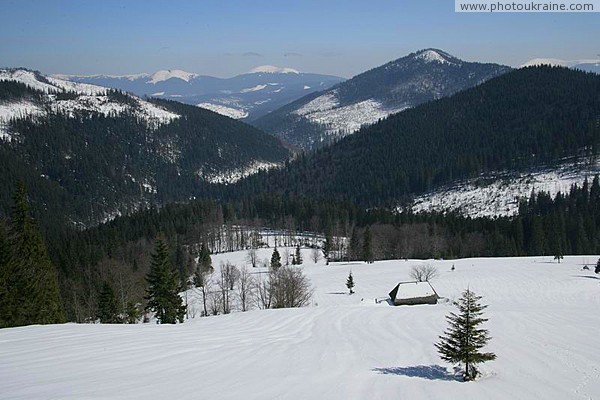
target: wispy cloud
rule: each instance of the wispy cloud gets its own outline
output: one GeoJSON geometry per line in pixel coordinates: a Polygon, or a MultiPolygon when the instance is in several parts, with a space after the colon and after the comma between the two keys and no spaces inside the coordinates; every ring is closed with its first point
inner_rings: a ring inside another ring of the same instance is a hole
{"type": "Polygon", "coordinates": [[[294,52],[286,52],[288,53],[284,53],[284,57],[301,57],[302,55],[302,54],[294,52]]]}
{"type": "Polygon", "coordinates": [[[244,57],[263,57],[265,56],[261,54],[256,52],[246,52],[241,55],[244,57]]]}

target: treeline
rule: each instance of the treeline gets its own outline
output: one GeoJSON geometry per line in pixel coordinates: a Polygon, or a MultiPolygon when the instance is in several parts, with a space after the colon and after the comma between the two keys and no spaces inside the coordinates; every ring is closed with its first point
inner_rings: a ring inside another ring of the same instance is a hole
{"type": "MultiPolygon", "coordinates": [[[[60,292],[55,318],[48,320],[30,319],[42,323],[61,320],[63,310],[68,320],[82,322],[96,320],[99,306],[107,297],[116,296],[127,320],[129,315],[139,315],[145,306],[146,280],[156,239],[162,238],[169,250],[169,262],[181,286],[193,275],[198,266],[195,259],[206,260],[207,253],[232,250],[247,250],[268,245],[260,236],[261,228],[268,227],[288,232],[290,237],[304,231],[321,232],[325,240],[320,250],[331,260],[357,260],[370,261],[383,259],[545,255],[559,257],[568,254],[600,254],[600,181],[595,177],[591,184],[586,180],[582,186],[574,185],[568,193],[559,193],[553,198],[543,193],[533,194],[521,203],[518,216],[491,219],[483,218],[473,219],[454,214],[418,214],[393,212],[386,209],[365,209],[351,203],[320,202],[313,199],[276,195],[263,195],[232,202],[197,200],[187,204],[172,204],[160,209],[150,208],[83,231],[71,228],[61,228],[46,233],[49,257],[45,256],[44,244],[32,218],[14,210],[12,218],[0,224],[3,307],[21,303],[11,300],[33,291],[47,297],[54,290],[50,284],[46,292],[38,287],[39,279],[20,286],[9,281],[19,276],[20,265],[34,265],[40,269],[54,264],[56,272],[30,270],[35,276],[58,277],[60,292]]],[[[15,210],[28,209],[23,190],[19,189],[15,198],[15,210]]],[[[287,244],[319,246],[320,241],[291,241],[287,244]]],[[[7,326],[19,322],[2,322],[7,326]]]]}

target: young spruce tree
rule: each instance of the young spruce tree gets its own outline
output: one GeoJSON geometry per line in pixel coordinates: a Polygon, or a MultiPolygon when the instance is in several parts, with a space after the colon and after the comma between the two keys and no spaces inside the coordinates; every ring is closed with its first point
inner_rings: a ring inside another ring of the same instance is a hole
{"type": "Polygon", "coordinates": [[[353,288],[355,285],[353,277],[352,272],[350,272],[347,279],[346,284],[346,286],[349,290],[349,294],[353,294],[353,288]]]}
{"type": "Polygon", "coordinates": [[[281,267],[281,257],[277,249],[277,247],[275,247],[273,252],[272,255],[270,265],[272,270],[275,272],[281,267]]]}
{"type": "Polygon", "coordinates": [[[482,298],[476,295],[468,289],[463,294],[460,300],[454,304],[459,308],[459,314],[451,313],[446,318],[451,326],[444,332],[444,336],[440,336],[441,341],[435,345],[442,359],[449,362],[456,363],[464,363],[465,367],[464,376],[464,380],[467,381],[475,379],[478,373],[475,366],[486,361],[494,360],[497,357],[492,353],[483,353],[479,350],[484,347],[490,339],[487,331],[478,327],[488,319],[481,318],[483,311],[488,305],[481,305],[478,301],[482,298]]]}
{"type": "Polygon", "coordinates": [[[163,324],[168,323],[173,324],[178,321],[183,322],[186,310],[181,298],[178,293],[178,288],[177,276],[172,270],[169,261],[169,255],[167,246],[160,238],[156,241],[154,253],[152,254],[151,267],[146,279],[148,285],[146,291],[147,309],[154,312],[157,318],[157,322],[163,324]]]}

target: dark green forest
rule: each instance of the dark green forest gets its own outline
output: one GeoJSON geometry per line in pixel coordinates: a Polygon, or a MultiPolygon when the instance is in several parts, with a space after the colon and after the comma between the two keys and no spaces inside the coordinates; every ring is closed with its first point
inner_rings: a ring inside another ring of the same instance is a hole
{"type": "Polygon", "coordinates": [[[429,191],[445,183],[478,176],[482,173],[498,171],[522,171],[555,164],[568,158],[596,157],[600,138],[600,75],[554,67],[536,67],[515,70],[448,98],[437,100],[394,115],[341,140],[334,145],[302,157],[288,164],[284,170],[254,176],[232,189],[239,195],[251,193],[292,193],[296,195],[309,194],[315,198],[351,201],[364,206],[394,206],[413,195],[429,191]]]}
{"type": "MultiPolygon", "coordinates": [[[[45,118],[29,117],[10,121],[10,131],[14,133],[14,141],[0,141],[0,186],[4,189],[0,195],[0,215],[7,215],[10,209],[10,190],[19,181],[26,182],[34,207],[40,207],[40,216],[57,220],[43,224],[70,223],[87,225],[99,223],[117,214],[128,213],[144,205],[161,205],[175,201],[185,201],[204,192],[207,182],[198,175],[209,176],[226,170],[243,167],[255,160],[282,162],[289,157],[289,151],[276,139],[252,127],[203,109],[171,101],[151,100],[156,104],[182,116],[168,124],[157,127],[150,126],[133,112],[114,115],[84,112],[67,115],[48,110],[45,118]]],[[[0,80],[0,101],[28,100],[45,109],[49,107],[43,93],[14,82],[0,80]]],[[[136,103],[135,98],[115,90],[108,90],[108,97],[123,104],[136,103]]],[[[68,91],[54,96],[77,96],[68,91]]]]}

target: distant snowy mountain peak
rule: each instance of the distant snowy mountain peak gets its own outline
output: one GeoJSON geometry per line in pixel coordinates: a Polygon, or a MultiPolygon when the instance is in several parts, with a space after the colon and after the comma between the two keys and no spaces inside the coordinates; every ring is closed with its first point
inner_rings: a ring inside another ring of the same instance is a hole
{"type": "Polygon", "coordinates": [[[188,82],[192,79],[198,76],[197,74],[184,71],[180,70],[172,70],[162,70],[157,72],[152,75],[148,83],[155,84],[161,82],[166,81],[173,78],[180,79],[184,81],[188,82]]]}
{"type": "Polygon", "coordinates": [[[440,50],[434,49],[427,49],[419,52],[415,56],[416,59],[421,59],[428,63],[434,63],[432,62],[443,64],[452,64],[459,60],[449,54],[440,50]]]}
{"type": "Polygon", "coordinates": [[[299,71],[291,68],[285,67],[279,67],[271,65],[263,65],[254,68],[247,72],[247,73],[251,74],[256,73],[291,73],[298,74],[301,72],[299,71]]]}
{"type": "Polygon", "coordinates": [[[327,89],[345,79],[339,77],[308,73],[301,73],[291,68],[266,65],[252,69],[252,71],[229,78],[221,78],[197,74],[175,69],[159,71],[153,74],[144,74],[121,76],[99,75],[89,76],[55,75],[56,78],[67,79],[72,82],[85,83],[117,89],[140,96],[151,96],[174,100],[191,105],[204,104],[204,107],[237,119],[254,120],[309,93],[327,89]]]}

